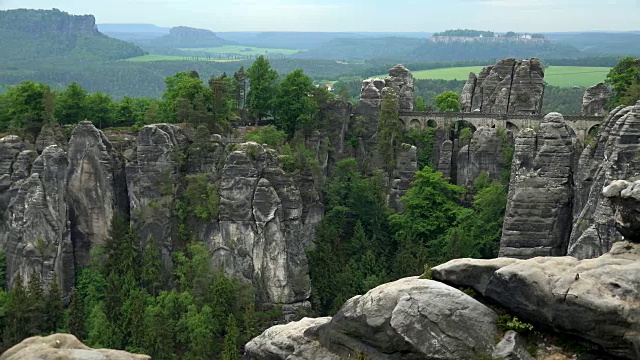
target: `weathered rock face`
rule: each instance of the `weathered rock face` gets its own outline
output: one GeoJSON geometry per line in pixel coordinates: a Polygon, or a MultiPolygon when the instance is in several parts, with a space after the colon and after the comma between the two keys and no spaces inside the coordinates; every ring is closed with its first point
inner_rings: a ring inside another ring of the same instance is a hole
{"type": "Polygon", "coordinates": [[[603,190],[603,195],[610,200],[615,212],[614,219],[617,230],[623,235],[625,240],[640,244],[640,219],[638,210],[640,209],[640,181],[630,182],[622,180],[613,181],[613,182],[603,190]]]}
{"type": "Polygon", "coordinates": [[[397,65],[389,70],[389,77],[385,79],[385,86],[394,88],[399,98],[399,112],[409,112],[414,110],[414,78],[411,72],[407,68],[402,65],[397,65]]]}
{"type": "Polygon", "coordinates": [[[520,114],[527,115],[540,113],[542,106],[542,101],[544,90],[544,72],[538,59],[523,60],[519,61],[512,58],[501,60],[493,66],[484,68],[478,76],[471,73],[462,93],[462,111],[471,112],[495,113],[508,114],[520,114]]]}
{"type": "Polygon", "coordinates": [[[437,168],[437,171],[441,172],[445,178],[451,178],[451,172],[453,152],[453,142],[450,140],[446,140],[442,144],[439,156],[439,160],[437,168]]]}
{"type": "MultiPolygon", "coordinates": [[[[214,261],[223,266],[230,273],[253,282],[264,292],[259,294],[264,302],[293,304],[309,307],[307,300],[310,294],[308,267],[305,250],[311,240],[309,235],[321,218],[316,211],[308,212],[305,218],[301,193],[292,176],[288,175],[280,168],[277,155],[274,151],[255,143],[245,143],[238,146],[235,151],[229,154],[221,171],[219,223],[207,226],[204,236],[213,254],[214,261]]],[[[315,204],[319,204],[318,198],[315,204]]]]}
{"type": "Polygon", "coordinates": [[[458,290],[437,282],[415,278],[407,278],[382,285],[361,296],[357,296],[347,301],[339,312],[328,323],[326,318],[314,320],[306,319],[297,324],[271,328],[247,346],[247,359],[311,359],[315,353],[320,359],[355,358],[362,352],[372,359],[471,359],[478,354],[491,354],[497,333],[495,321],[497,317],[493,311],[458,290]]]}
{"type": "Polygon", "coordinates": [[[36,151],[40,154],[47,147],[51,145],[56,145],[66,151],[67,147],[67,140],[64,136],[61,128],[58,124],[52,123],[45,123],[42,127],[35,142],[36,151]]]}
{"type": "Polygon", "coordinates": [[[582,115],[589,116],[597,116],[602,115],[606,113],[605,107],[611,96],[611,93],[607,87],[604,83],[600,83],[596,85],[587,89],[583,97],[582,106],[582,115]]]}
{"type": "Polygon", "coordinates": [[[82,122],[75,127],[69,144],[68,159],[69,163],[67,179],[67,185],[72,236],[75,249],[76,265],[85,266],[89,263],[89,254],[92,247],[102,245],[107,238],[111,220],[116,212],[120,212],[122,216],[128,216],[128,200],[126,196],[126,186],[123,163],[118,159],[110,142],[102,132],[95,128],[91,122],[82,122]]]}
{"type": "Polygon", "coordinates": [[[0,360],[47,360],[51,359],[62,360],[150,360],[150,356],[133,354],[124,351],[105,349],[92,349],[80,342],[75,336],[68,334],[55,334],[44,337],[32,337],[24,340],[8,350],[0,356],[0,360]]]}
{"type": "Polygon", "coordinates": [[[596,143],[588,146],[581,155],[576,173],[576,190],[573,227],[568,250],[568,254],[581,259],[596,257],[606,253],[614,242],[621,240],[621,235],[615,231],[614,210],[609,199],[602,194],[602,189],[613,181],[619,179],[629,179],[633,181],[640,172],[640,141],[640,102],[634,106],[624,108],[620,107],[612,111],[601,127],[596,143]]]}
{"type": "Polygon", "coordinates": [[[403,206],[401,202],[401,199],[411,187],[411,183],[415,180],[415,174],[418,170],[417,157],[417,149],[415,146],[411,146],[404,144],[401,152],[397,155],[396,162],[397,165],[390,183],[391,185],[388,202],[389,206],[399,212],[403,212],[403,206]]]}
{"type": "Polygon", "coordinates": [[[245,345],[245,353],[243,358],[249,360],[267,360],[276,359],[299,360],[338,360],[340,357],[321,346],[317,338],[316,331],[318,327],[327,323],[332,319],[329,317],[315,319],[307,318],[284,325],[277,325],[268,329],[262,334],[255,338],[245,345]]]}
{"type": "Polygon", "coordinates": [[[506,130],[484,127],[480,127],[473,133],[473,137],[469,145],[465,145],[457,154],[457,185],[472,186],[476,178],[483,172],[487,174],[491,180],[497,180],[505,168],[505,149],[511,137],[511,133],[507,134],[506,130]],[[503,131],[502,135],[499,135],[499,131],[503,131]]]}
{"type": "Polygon", "coordinates": [[[506,332],[502,339],[498,344],[492,355],[493,358],[508,360],[536,360],[526,351],[526,340],[520,335],[514,331],[511,330],[506,332]]]}
{"type": "Polygon", "coordinates": [[[140,131],[137,142],[135,161],[126,165],[126,178],[130,210],[131,221],[140,239],[144,241],[150,238],[158,242],[161,248],[164,263],[166,268],[170,268],[171,257],[170,252],[172,251],[176,224],[171,215],[171,211],[175,195],[176,184],[179,178],[179,173],[188,141],[182,129],[177,126],[168,124],[147,125],[140,131]]]}
{"type": "Polygon", "coordinates": [[[11,283],[19,274],[24,281],[34,274],[49,282],[55,277],[63,289],[69,289],[74,280],[74,270],[73,251],[68,220],[68,204],[66,198],[66,176],[68,164],[66,154],[63,150],[54,145],[46,148],[33,164],[29,178],[14,183],[17,192],[11,201],[5,215],[7,231],[4,247],[7,257],[7,276],[11,283]]]}
{"type": "Polygon", "coordinates": [[[599,345],[612,355],[628,359],[640,359],[640,309],[637,305],[640,301],[640,244],[620,242],[615,244],[610,252],[595,259],[578,260],[572,257],[542,257],[525,260],[482,260],[462,259],[447,263],[434,268],[433,275],[436,279],[461,286],[469,286],[486,297],[498,303],[523,320],[563,333],[574,335],[599,345]]]}
{"type": "Polygon", "coordinates": [[[545,117],[538,132],[528,129],[521,131],[516,138],[509,193],[500,249],[500,256],[523,258],[538,256],[560,256],[566,254],[572,221],[573,162],[574,150],[571,138],[562,116],[557,113],[551,113],[545,117]]]}

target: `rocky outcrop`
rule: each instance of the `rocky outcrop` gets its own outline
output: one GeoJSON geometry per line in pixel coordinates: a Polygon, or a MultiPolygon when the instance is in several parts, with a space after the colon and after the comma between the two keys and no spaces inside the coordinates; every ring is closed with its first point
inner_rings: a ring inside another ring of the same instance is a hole
{"type": "Polygon", "coordinates": [[[571,257],[542,257],[525,260],[483,260],[461,259],[441,265],[433,269],[433,278],[453,284],[471,287],[479,293],[504,307],[520,319],[557,332],[573,335],[598,345],[612,355],[627,359],[640,359],[640,314],[638,306],[640,299],[640,245],[621,241],[614,245],[610,252],[598,258],[581,260],[571,257]]]}
{"type": "Polygon", "coordinates": [[[489,113],[531,115],[540,114],[542,106],[542,101],[544,90],[544,71],[538,59],[522,60],[517,61],[512,58],[502,60],[492,66],[484,68],[477,77],[473,72],[464,86],[461,99],[463,111],[489,113]]]}
{"type": "Polygon", "coordinates": [[[33,164],[29,178],[14,183],[17,192],[11,201],[5,214],[7,233],[4,247],[7,257],[7,275],[10,283],[19,275],[25,280],[32,276],[38,276],[48,282],[55,278],[64,290],[70,288],[74,280],[74,267],[73,248],[70,236],[69,211],[66,196],[66,177],[68,165],[66,152],[54,145],[46,148],[33,164]]]}
{"type": "Polygon", "coordinates": [[[479,127],[473,134],[470,144],[463,147],[457,154],[457,185],[466,186],[472,186],[476,178],[483,172],[487,174],[491,180],[498,180],[506,164],[505,151],[505,147],[508,146],[512,135],[503,129],[490,128],[486,127],[479,127]]]}
{"type": "Polygon", "coordinates": [[[399,100],[399,112],[409,112],[414,110],[414,78],[410,70],[402,65],[397,65],[389,70],[389,77],[385,79],[385,86],[394,88],[399,100]]]}
{"type": "Polygon", "coordinates": [[[640,208],[640,181],[629,182],[624,180],[618,180],[613,182],[603,190],[603,194],[612,204],[615,212],[614,219],[616,228],[623,236],[625,240],[640,244],[640,214],[638,211],[640,208]]]}
{"type": "MultiPolygon", "coordinates": [[[[219,192],[220,199],[219,222],[208,226],[204,236],[211,249],[215,262],[223,266],[229,273],[252,282],[262,289],[262,293],[258,294],[263,302],[293,304],[306,307],[310,305],[307,301],[310,294],[308,267],[305,251],[310,244],[310,237],[316,224],[321,220],[321,214],[315,211],[307,212],[305,218],[301,191],[291,175],[286,174],[280,167],[278,155],[275,151],[252,142],[238,145],[234,151],[228,155],[220,174],[221,178],[219,192]]],[[[317,196],[315,202],[308,203],[309,207],[320,203],[317,196]]]]}
{"type": "Polygon", "coordinates": [[[374,288],[366,294],[349,299],[337,314],[328,323],[326,318],[313,321],[306,319],[297,324],[269,329],[262,335],[248,344],[246,358],[251,359],[310,359],[309,354],[320,354],[319,359],[355,358],[362,353],[372,359],[471,359],[480,354],[491,354],[497,334],[496,321],[497,315],[490,309],[458,290],[438,282],[415,278],[406,278],[374,288]],[[273,345],[288,351],[256,351],[257,348],[267,349],[273,345]],[[306,354],[298,350],[304,347],[308,349],[306,354]],[[298,331],[297,335],[288,333],[288,331],[298,331]],[[299,356],[286,357],[295,352],[299,356]],[[284,335],[275,337],[279,333],[284,335]]]}
{"type": "Polygon", "coordinates": [[[568,250],[568,254],[581,259],[596,257],[606,253],[616,241],[621,240],[621,235],[615,230],[614,210],[609,199],[602,193],[602,189],[613,181],[619,179],[628,179],[633,180],[640,172],[640,162],[636,160],[640,155],[640,101],[634,106],[620,107],[612,111],[604,121],[599,132],[596,142],[586,147],[581,155],[576,173],[576,184],[574,214],[574,221],[568,250]]]}
{"type": "Polygon", "coordinates": [[[143,241],[154,239],[161,247],[165,268],[171,268],[171,252],[173,248],[176,223],[171,213],[176,195],[176,188],[180,175],[181,166],[184,166],[184,154],[189,141],[180,126],[167,124],[146,125],[140,132],[136,145],[135,161],[126,165],[126,177],[131,221],[139,238],[143,241]]]}
{"type": "Polygon", "coordinates": [[[270,328],[260,335],[245,345],[245,353],[243,358],[248,360],[273,359],[302,360],[339,360],[339,356],[322,347],[319,342],[315,333],[318,327],[327,323],[332,319],[329,317],[315,319],[305,318],[296,322],[292,322],[285,325],[277,325],[270,328]]]}
{"type": "Polygon", "coordinates": [[[527,352],[526,345],[526,341],[523,336],[514,331],[511,330],[506,332],[501,341],[497,345],[491,356],[496,359],[513,360],[536,360],[527,352]]]}
{"type": "Polygon", "coordinates": [[[571,137],[561,114],[549,113],[541,124],[538,132],[528,129],[521,131],[516,138],[508,201],[501,240],[500,255],[509,257],[526,258],[537,256],[560,256],[566,254],[572,221],[573,162],[574,150],[571,137]]]}
{"type": "Polygon", "coordinates": [[[35,143],[36,151],[40,154],[47,147],[51,145],[55,145],[65,150],[66,151],[68,142],[62,132],[60,125],[53,123],[45,123],[42,127],[36,139],[35,143]]]}
{"type": "Polygon", "coordinates": [[[70,218],[76,264],[85,267],[89,262],[89,255],[92,247],[103,245],[108,236],[108,232],[114,213],[119,212],[121,216],[128,216],[128,199],[126,195],[126,183],[123,163],[116,155],[111,143],[103,133],[94,127],[91,122],[85,121],[76,126],[69,143],[68,160],[67,190],[69,195],[70,218]]]}
{"type": "Polygon", "coordinates": [[[604,83],[600,83],[587,89],[583,97],[582,104],[582,109],[581,114],[587,116],[600,116],[606,113],[605,107],[609,100],[611,96],[611,92],[604,83]]]}
{"type": "Polygon", "coordinates": [[[150,356],[133,354],[124,351],[105,349],[93,349],[81,343],[75,336],[68,334],[54,334],[44,337],[31,337],[12,347],[0,356],[0,360],[47,360],[51,359],[62,360],[150,360],[150,356]]]}
{"type": "Polygon", "coordinates": [[[442,143],[441,149],[439,155],[439,159],[437,169],[437,171],[442,173],[444,178],[449,178],[451,177],[453,150],[453,143],[451,140],[447,140],[442,143]]]}
{"type": "Polygon", "coordinates": [[[392,178],[390,182],[391,186],[388,202],[389,206],[398,212],[402,212],[403,210],[401,199],[411,187],[412,182],[415,180],[415,174],[418,170],[417,157],[417,147],[404,144],[401,150],[396,157],[396,163],[397,165],[392,178]]]}

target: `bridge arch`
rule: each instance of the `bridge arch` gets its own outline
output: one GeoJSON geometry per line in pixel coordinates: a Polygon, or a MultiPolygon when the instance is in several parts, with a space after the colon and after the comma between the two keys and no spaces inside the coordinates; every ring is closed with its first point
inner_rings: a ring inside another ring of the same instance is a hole
{"type": "Polygon", "coordinates": [[[465,120],[460,119],[453,122],[452,125],[454,132],[459,133],[462,129],[467,128],[471,129],[472,132],[476,132],[477,128],[472,122],[465,120]]]}
{"type": "Polygon", "coordinates": [[[587,138],[592,137],[596,137],[601,127],[601,124],[595,124],[588,129],[587,134],[587,138]]]}
{"type": "Polygon", "coordinates": [[[438,127],[438,123],[433,119],[428,119],[426,123],[426,127],[431,128],[436,128],[438,127]]]}
{"type": "Polygon", "coordinates": [[[421,130],[422,126],[422,125],[419,119],[414,119],[410,120],[408,128],[410,130],[421,130]]]}
{"type": "Polygon", "coordinates": [[[519,127],[512,122],[508,121],[506,121],[506,129],[513,132],[513,134],[515,134],[519,133],[520,129],[519,127]]]}

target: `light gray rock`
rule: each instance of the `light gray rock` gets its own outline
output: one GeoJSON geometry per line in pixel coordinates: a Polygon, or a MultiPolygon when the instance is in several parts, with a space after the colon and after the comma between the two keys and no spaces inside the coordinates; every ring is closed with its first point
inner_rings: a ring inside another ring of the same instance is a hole
{"type": "Polygon", "coordinates": [[[520,335],[514,331],[511,330],[506,332],[502,339],[498,344],[492,355],[493,358],[508,360],[535,360],[535,358],[528,353],[526,349],[526,340],[520,335]]]}
{"type": "Polygon", "coordinates": [[[525,321],[559,332],[577,336],[600,346],[613,356],[628,359],[639,359],[640,352],[640,309],[637,305],[640,301],[640,245],[628,242],[617,242],[610,252],[594,259],[579,260],[572,257],[541,257],[524,260],[492,260],[480,260],[462,259],[441,265],[433,273],[443,281],[461,286],[470,286],[475,290],[509,310],[512,314],[525,321]]]}
{"type": "Polygon", "coordinates": [[[603,190],[603,194],[612,204],[615,211],[614,220],[616,225],[616,229],[623,235],[625,240],[637,243],[640,243],[640,181],[629,182],[621,180],[618,180],[613,182],[603,190]]]}
{"type": "Polygon", "coordinates": [[[451,176],[452,161],[453,153],[453,142],[450,140],[446,140],[441,146],[440,154],[438,163],[437,170],[443,174],[444,178],[450,178],[451,176]]]}
{"type": "Polygon", "coordinates": [[[457,185],[473,188],[473,184],[477,177],[483,172],[487,174],[491,180],[498,180],[506,164],[505,151],[505,147],[509,145],[510,138],[513,134],[505,132],[503,139],[498,133],[499,129],[484,127],[479,127],[474,133],[470,144],[463,147],[457,154],[457,185]]]}
{"type": "Polygon", "coordinates": [[[74,267],[73,248],[70,236],[70,225],[68,219],[68,206],[66,195],[67,154],[61,149],[54,145],[46,148],[34,163],[29,177],[16,183],[17,192],[9,204],[6,217],[8,233],[4,247],[7,255],[7,275],[11,284],[19,274],[25,282],[30,276],[39,276],[47,283],[56,278],[62,289],[69,289],[74,281],[74,267]]]}
{"type": "Polygon", "coordinates": [[[475,90],[478,80],[478,78],[475,73],[471,72],[469,75],[468,79],[463,88],[461,95],[461,103],[463,112],[472,112],[474,108],[473,106],[474,94],[475,90]]]}
{"type": "Polygon", "coordinates": [[[292,322],[285,325],[277,325],[268,329],[245,345],[244,359],[249,360],[273,360],[277,359],[288,360],[337,360],[341,358],[322,347],[314,334],[314,329],[329,322],[332,318],[326,317],[317,319],[305,318],[296,322],[292,322]]]}
{"type": "Polygon", "coordinates": [[[43,150],[47,147],[51,145],[55,145],[65,150],[66,152],[67,146],[67,140],[63,134],[62,129],[59,124],[53,123],[45,123],[42,127],[36,139],[35,144],[36,151],[41,154],[43,150]]]}
{"type": "Polygon", "coordinates": [[[221,171],[219,218],[218,224],[210,224],[203,235],[213,255],[214,263],[224,267],[227,272],[241,279],[257,284],[261,291],[258,295],[261,301],[268,303],[295,304],[302,307],[309,307],[307,300],[310,295],[307,260],[305,250],[312,240],[310,233],[321,218],[311,209],[305,218],[302,196],[293,176],[285,173],[280,167],[279,160],[276,151],[255,143],[244,143],[237,146],[235,151],[229,154],[221,171]]]}
{"type": "Polygon", "coordinates": [[[527,60],[518,60],[511,58],[498,61],[495,65],[484,68],[476,78],[474,74],[471,74],[462,92],[462,104],[463,111],[503,114],[535,115],[541,112],[544,89],[544,71],[539,60],[535,58],[527,60]]]}
{"type": "Polygon", "coordinates": [[[36,336],[24,340],[8,350],[0,356],[0,360],[49,360],[53,359],[60,360],[150,360],[150,356],[133,354],[124,351],[105,349],[93,349],[81,343],[75,336],[68,334],[55,334],[44,337],[36,336]]]}
{"type": "Polygon", "coordinates": [[[176,221],[171,215],[177,184],[181,179],[180,169],[184,164],[184,154],[189,141],[180,127],[170,124],[145,125],[141,130],[137,138],[135,161],[126,165],[126,178],[131,220],[138,237],[144,241],[150,238],[158,242],[161,248],[165,268],[171,269],[171,255],[175,233],[176,221]]]}
{"type": "Polygon", "coordinates": [[[640,170],[640,163],[634,160],[640,156],[640,105],[640,101],[636,106],[620,107],[613,110],[604,121],[601,127],[595,144],[588,146],[581,155],[578,168],[576,172],[577,186],[575,198],[574,221],[567,254],[581,259],[597,257],[607,252],[615,242],[619,241],[623,238],[616,230],[614,209],[609,198],[603,195],[602,189],[615,180],[622,179],[636,180],[640,170]]]}
{"type": "Polygon", "coordinates": [[[391,181],[391,187],[389,195],[388,203],[390,207],[401,213],[403,210],[401,199],[411,187],[411,183],[415,180],[415,174],[418,170],[417,157],[417,148],[403,143],[402,150],[396,155],[396,163],[397,165],[394,171],[393,178],[391,181]]]}
{"type": "Polygon", "coordinates": [[[320,326],[318,331],[322,345],[343,357],[354,356],[363,352],[373,359],[469,359],[480,353],[491,353],[497,333],[495,312],[458,290],[438,282],[414,278],[406,278],[374,288],[366,294],[349,299],[328,324],[320,326]]]}
{"type": "Polygon", "coordinates": [[[572,185],[574,147],[567,127],[561,114],[551,113],[545,117],[538,132],[528,129],[521,131],[516,139],[507,206],[503,228],[499,254],[507,257],[526,258],[538,256],[560,256],[566,253],[572,222],[572,185]]]}
{"type": "Polygon", "coordinates": [[[609,100],[611,96],[611,92],[604,83],[600,83],[591,87],[586,90],[582,102],[582,109],[581,114],[587,116],[598,116],[602,115],[606,113],[605,107],[609,100]]]}
{"type": "Polygon", "coordinates": [[[111,143],[104,134],[88,121],[83,121],[75,127],[69,145],[68,158],[69,164],[67,178],[67,188],[69,196],[70,217],[72,236],[74,240],[76,265],[85,266],[89,264],[91,249],[104,244],[107,238],[110,225],[115,212],[119,212],[124,216],[128,216],[127,192],[124,171],[124,165],[117,157],[111,143]]]}
{"type": "Polygon", "coordinates": [[[414,78],[410,70],[399,64],[390,69],[389,70],[389,77],[385,79],[385,87],[393,87],[399,99],[399,112],[409,112],[414,110],[414,78]]]}

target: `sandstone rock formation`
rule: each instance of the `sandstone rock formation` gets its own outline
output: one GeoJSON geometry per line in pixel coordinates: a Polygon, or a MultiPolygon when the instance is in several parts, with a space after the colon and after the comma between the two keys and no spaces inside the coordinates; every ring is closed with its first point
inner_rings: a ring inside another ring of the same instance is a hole
{"type": "Polygon", "coordinates": [[[338,360],[340,357],[321,346],[315,334],[317,327],[327,323],[332,319],[329,317],[312,319],[310,318],[304,318],[299,321],[289,323],[285,325],[277,325],[268,329],[245,345],[245,350],[244,359],[276,359],[299,360],[338,360]]]}
{"type": "Polygon", "coordinates": [[[574,150],[571,137],[562,117],[559,113],[551,113],[546,116],[537,133],[529,128],[520,132],[515,141],[515,147],[507,206],[503,228],[500,250],[500,256],[523,258],[538,256],[560,256],[565,254],[570,234],[572,221],[573,173],[572,169],[574,150]]]}
{"type": "Polygon", "coordinates": [[[538,59],[522,60],[517,61],[512,58],[501,60],[493,66],[485,67],[478,76],[471,73],[461,95],[462,105],[462,111],[467,112],[531,115],[540,114],[542,106],[542,101],[544,90],[544,72],[538,59]]]}
{"type": "Polygon", "coordinates": [[[497,344],[492,356],[494,358],[508,360],[535,360],[535,358],[528,353],[526,347],[526,340],[516,332],[511,330],[506,332],[501,341],[497,344]]]}
{"type": "Polygon", "coordinates": [[[77,265],[86,266],[89,262],[89,255],[92,247],[103,245],[108,236],[109,227],[115,212],[120,212],[122,216],[128,216],[128,200],[126,196],[126,183],[123,163],[116,155],[111,143],[103,133],[94,127],[91,122],[85,121],[77,125],[74,130],[70,141],[68,153],[69,171],[67,177],[67,187],[70,212],[69,217],[74,244],[75,261],[77,265]]]}
{"type": "Polygon", "coordinates": [[[311,306],[307,301],[310,294],[307,261],[305,251],[311,239],[307,236],[321,219],[317,212],[309,212],[304,216],[302,195],[292,176],[286,174],[279,166],[278,156],[275,151],[254,143],[246,143],[238,145],[235,151],[229,154],[221,171],[219,223],[208,226],[204,234],[205,241],[209,244],[215,262],[223,266],[230,273],[258,284],[266,292],[260,295],[265,302],[276,303],[295,304],[306,307],[311,306]]]}
{"type": "Polygon", "coordinates": [[[270,329],[248,344],[245,359],[311,359],[315,353],[318,359],[331,359],[355,357],[362,353],[373,359],[415,359],[422,358],[445,359],[469,359],[479,354],[490,354],[493,348],[497,330],[495,322],[497,317],[493,311],[460,291],[437,282],[415,278],[406,278],[374,288],[363,296],[356,296],[345,303],[340,311],[328,323],[326,318],[314,320],[306,319],[298,323],[270,329]]]}
{"type": "Polygon", "coordinates": [[[36,139],[35,143],[36,151],[40,154],[47,147],[51,145],[56,145],[62,149],[66,150],[67,146],[67,140],[64,136],[61,129],[60,125],[53,123],[45,123],[42,127],[36,139]]]}
{"type": "Polygon", "coordinates": [[[508,134],[504,129],[500,129],[484,127],[479,127],[473,134],[470,144],[463,147],[457,154],[457,179],[456,184],[463,186],[473,186],[473,183],[480,174],[484,172],[493,180],[498,180],[506,164],[505,153],[505,149],[509,144],[511,133],[508,134]]]}
{"type": "Polygon", "coordinates": [[[409,112],[414,110],[414,78],[411,72],[407,68],[402,65],[397,65],[389,70],[389,77],[385,79],[385,87],[393,87],[398,95],[399,99],[399,112],[409,112]]]}
{"type": "Polygon", "coordinates": [[[605,107],[611,96],[611,92],[604,83],[600,83],[587,89],[583,97],[582,106],[582,115],[591,116],[598,116],[602,115],[606,113],[605,107]]]}
{"type": "Polygon", "coordinates": [[[66,177],[68,164],[65,151],[53,145],[46,148],[33,164],[30,176],[13,184],[18,189],[5,212],[6,231],[4,247],[7,257],[7,276],[11,283],[19,274],[24,281],[34,274],[47,281],[51,281],[55,277],[62,288],[69,288],[74,282],[74,269],[73,248],[70,236],[69,211],[66,196],[66,177]]]}
{"type": "Polygon", "coordinates": [[[617,230],[623,235],[625,240],[640,244],[640,214],[638,211],[640,208],[640,180],[630,182],[623,180],[618,180],[613,182],[603,190],[603,195],[611,201],[615,212],[614,219],[617,230]]]}
{"type": "Polygon", "coordinates": [[[638,142],[640,135],[640,101],[635,106],[619,107],[611,112],[602,124],[596,142],[586,147],[580,157],[575,177],[576,184],[573,215],[574,221],[568,250],[568,254],[581,259],[600,256],[608,251],[614,242],[621,240],[621,235],[615,230],[614,211],[609,199],[602,194],[602,189],[613,181],[619,179],[628,179],[633,180],[640,172],[640,164],[637,160],[640,155],[640,146],[638,142]]]}
{"type": "Polygon", "coordinates": [[[0,360],[48,360],[52,359],[61,360],[150,360],[150,356],[133,354],[124,351],[105,349],[93,349],[81,343],[75,336],[67,334],[55,334],[44,337],[32,337],[24,340],[8,350],[0,356],[0,360]]]}
{"type": "Polygon", "coordinates": [[[575,335],[600,346],[612,355],[627,359],[638,359],[640,355],[640,315],[638,305],[640,298],[640,244],[620,242],[615,244],[610,252],[598,258],[581,260],[570,257],[542,257],[525,260],[506,259],[484,260],[460,259],[433,268],[433,278],[452,284],[470,287],[509,310],[512,314],[535,325],[552,329],[557,332],[575,335]]]}

